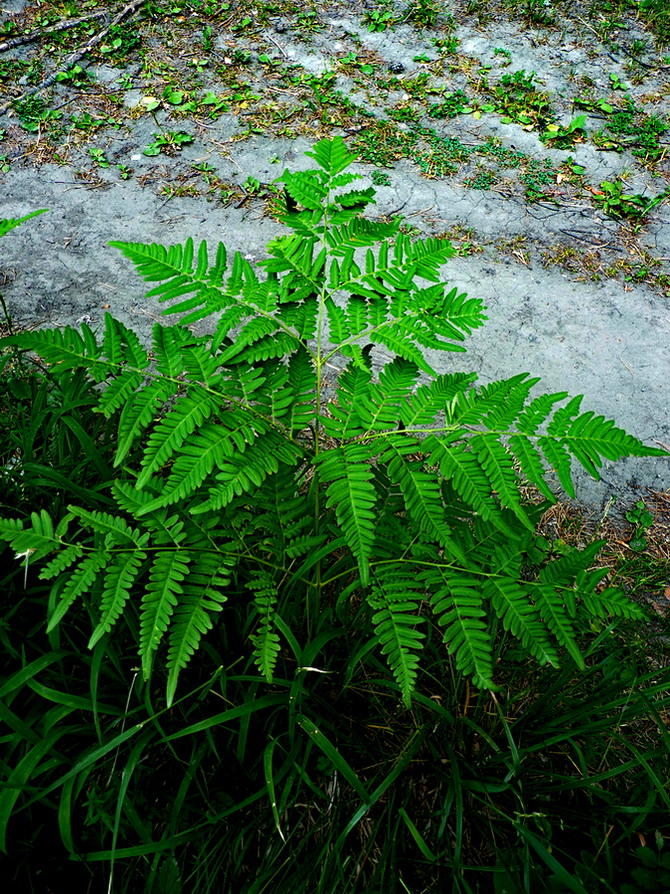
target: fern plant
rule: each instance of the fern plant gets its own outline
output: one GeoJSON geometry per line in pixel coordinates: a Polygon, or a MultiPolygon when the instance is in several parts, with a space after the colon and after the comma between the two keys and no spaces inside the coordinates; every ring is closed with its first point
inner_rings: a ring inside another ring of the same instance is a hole
{"type": "Polygon", "coordinates": [[[406,705],[416,689],[425,637],[439,635],[454,667],[481,688],[495,688],[496,637],[504,630],[541,663],[558,664],[562,650],[583,666],[576,636],[588,618],[640,616],[641,610],[617,589],[600,587],[605,572],[593,569],[598,544],[555,557],[534,531],[537,512],[525,506],[519,486],[526,480],[554,501],[545,474],[552,468],[566,492],[572,495],[571,461],[597,477],[603,459],[661,454],[561,393],[531,395],[538,380],[525,373],[478,388],[475,373],[437,373],[441,351],[462,351],[466,336],[485,321],[482,303],[444,284],[440,270],[454,252],[448,242],[431,238],[413,241],[400,230],[400,221],[373,222],[360,214],[374,199],[373,188],[354,188],[353,156],[338,137],[319,142],[309,154],[319,167],[279,177],[288,202],[282,220],[290,232],[268,244],[268,258],[254,267],[237,252],[230,263],[223,243],[211,254],[206,242],[170,246],[115,242],[171,314],[182,314],[176,326],[155,325],[152,344],[144,347],[134,332],[108,314],[100,337],[87,326],[22,333],[3,340],[21,350],[39,353],[55,376],[82,369],[96,389],[98,410],[115,428],[116,448],[110,512],[72,504],[60,519],[42,511],[28,519],[4,518],[0,535],[52,585],[47,629],[57,629],[74,603],[84,600],[93,618],[89,647],[112,633],[122,617],[133,621],[143,676],[149,680],[158,654],[167,669],[167,702],[174,700],[178,678],[213,624],[226,624],[228,604],[245,607],[249,650],[260,673],[271,682],[283,648],[312,635],[316,619],[326,611],[341,625],[368,629],[370,646],[383,652],[406,705]],[[195,337],[188,324],[208,318],[213,334],[195,337]]]}

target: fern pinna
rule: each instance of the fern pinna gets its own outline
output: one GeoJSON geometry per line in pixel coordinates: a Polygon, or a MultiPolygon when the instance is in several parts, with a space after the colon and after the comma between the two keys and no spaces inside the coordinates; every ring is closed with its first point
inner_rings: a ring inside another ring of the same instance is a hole
{"type": "Polygon", "coordinates": [[[563,650],[582,663],[576,635],[586,616],[639,616],[640,610],[616,589],[601,589],[602,572],[592,570],[598,545],[555,558],[534,531],[536,516],[519,495],[524,480],[554,499],[544,475],[551,468],[570,495],[573,458],[595,476],[604,459],[661,454],[561,393],[531,396],[538,380],[524,374],[477,388],[475,373],[438,374],[428,359],[440,351],[462,351],[465,337],[486,320],[480,302],[445,286],[440,270],[454,252],[448,242],[431,238],[414,241],[400,231],[400,221],[373,222],[360,214],[374,199],[374,189],[349,189],[359,176],[349,170],[354,160],[341,138],[320,141],[309,154],[319,167],[279,178],[295,210],[281,216],[290,233],[270,242],[267,259],[254,267],[237,252],[230,263],[222,243],[212,258],[207,243],[172,246],[114,243],[154,287],[149,291],[182,319],[172,327],[156,324],[150,347],[110,315],[100,338],[88,328],[27,332],[4,340],[49,362],[53,376],[76,367],[85,370],[116,433],[115,477],[109,486],[117,511],[103,512],[75,505],[55,524],[44,511],[27,521],[3,520],[0,533],[53,584],[49,628],[57,627],[75,600],[86,599],[94,618],[90,646],[110,634],[129,608],[139,613],[138,646],[144,678],[150,677],[157,654],[165,648],[168,703],[175,695],[178,677],[214,623],[227,624],[227,608],[243,606],[249,650],[260,673],[270,682],[287,639],[310,635],[295,619],[328,610],[343,624],[366,625],[372,642],[385,656],[406,704],[418,684],[421,650],[427,637],[439,635],[456,668],[480,687],[493,687],[496,643],[504,630],[540,662],[557,664],[563,650]],[[213,334],[194,337],[187,325],[210,318],[213,334]]]}

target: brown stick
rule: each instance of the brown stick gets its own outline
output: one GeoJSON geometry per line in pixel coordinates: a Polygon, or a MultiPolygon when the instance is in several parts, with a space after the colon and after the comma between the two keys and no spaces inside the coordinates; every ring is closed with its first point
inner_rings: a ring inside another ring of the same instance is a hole
{"type": "Polygon", "coordinates": [[[75,27],[88,21],[108,16],[108,11],[101,11],[76,19],[70,19],[44,29],[36,29],[26,34],[18,36],[0,44],[0,53],[16,47],[30,43],[37,40],[46,35],[75,27]]]}
{"type": "Polygon", "coordinates": [[[95,35],[85,44],[65,59],[57,71],[43,80],[40,84],[26,91],[22,95],[11,100],[0,107],[0,115],[5,114],[14,102],[22,100],[50,87],[55,82],[60,71],[66,71],[78,62],[92,49],[105,38],[111,29],[129,15],[133,15],[147,0],[131,0],[117,15],[114,19],[107,24],[99,33],[95,35]]]}

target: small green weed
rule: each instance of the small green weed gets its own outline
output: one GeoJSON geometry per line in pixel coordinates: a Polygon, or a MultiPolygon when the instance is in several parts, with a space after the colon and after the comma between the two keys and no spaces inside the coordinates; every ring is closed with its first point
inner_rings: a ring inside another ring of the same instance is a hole
{"type": "Polygon", "coordinates": [[[470,107],[469,101],[465,93],[459,89],[442,95],[440,102],[432,104],[428,109],[428,116],[434,118],[452,118],[465,113],[470,107]]]}
{"type": "Polygon", "coordinates": [[[668,130],[669,125],[659,117],[645,114],[631,98],[626,98],[622,107],[613,109],[607,120],[606,129],[607,133],[601,131],[594,135],[594,140],[601,148],[619,151],[630,149],[633,155],[645,162],[656,162],[668,151],[659,143],[659,137],[668,130]]]}
{"type": "Polygon", "coordinates": [[[374,186],[391,186],[391,180],[388,174],[384,171],[378,169],[374,169],[370,174],[370,178],[374,186]]]}
{"type": "Polygon", "coordinates": [[[88,112],[84,111],[80,116],[72,115],[71,120],[72,126],[76,129],[86,132],[90,132],[106,126],[120,127],[119,123],[113,117],[109,116],[94,117],[88,112]]]}
{"type": "Polygon", "coordinates": [[[463,183],[473,189],[482,190],[488,190],[496,182],[497,178],[494,172],[482,170],[477,173],[474,177],[466,179],[463,183]]]}
{"type": "Polygon", "coordinates": [[[509,10],[522,16],[528,25],[536,25],[549,26],[554,24],[554,20],[544,0],[506,0],[505,5],[509,10]]]}
{"type": "Polygon", "coordinates": [[[456,36],[452,35],[451,36],[442,38],[431,38],[431,44],[439,51],[440,55],[452,55],[457,53],[460,41],[456,36]]]}
{"type": "Polygon", "coordinates": [[[412,0],[408,10],[405,16],[406,20],[411,22],[419,27],[433,28],[441,11],[442,4],[438,3],[437,0],[412,0]]]}
{"type": "Polygon", "coordinates": [[[155,140],[145,149],[143,154],[147,156],[156,156],[162,153],[168,155],[172,155],[194,141],[194,137],[187,133],[180,131],[173,132],[165,131],[159,134],[153,134],[155,140]]]}
{"type": "Polygon", "coordinates": [[[103,150],[98,147],[89,147],[88,151],[94,163],[101,168],[110,168],[110,163],[103,150]]]}
{"type": "Polygon", "coordinates": [[[62,112],[50,109],[44,99],[35,95],[14,102],[14,108],[16,111],[22,127],[29,132],[37,132],[45,125],[60,119],[62,116],[62,112]]]}
{"type": "Polygon", "coordinates": [[[135,25],[131,23],[123,23],[111,27],[105,41],[101,46],[99,52],[109,61],[116,62],[120,62],[127,58],[129,55],[140,48],[142,44],[142,39],[135,25]]]}
{"type": "Polygon", "coordinates": [[[381,8],[364,12],[363,21],[367,26],[369,32],[383,32],[393,27],[397,21],[395,14],[391,10],[381,8]]]}
{"type": "Polygon", "coordinates": [[[641,222],[651,210],[659,204],[667,196],[665,192],[651,199],[643,195],[624,192],[624,184],[621,180],[617,179],[613,181],[603,181],[600,185],[601,193],[594,195],[594,199],[608,216],[619,219],[625,219],[636,222],[641,222]]]}
{"type": "Polygon", "coordinates": [[[609,102],[602,98],[597,98],[589,96],[584,96],[578,97],[574,100],[575,107],[591,111],[603,112],[609,114],[613,112],[614,108],[609,102]]]}
{"type": "Polygon", "coordinates": [[[551,162],[547,159],[542,161],[530,158],[527,162],[525,171],[521,175],[520,180],[524,185],[526,198],[530,201],[552,200],[552,196],[547,191],[547,187],[554,184],[556,179],[556,172],[551,162]]]}
{"type": "Polygon", "coordinates": [[[635,506],[625,514],[626,520],[634,526],[633,534],[628,544],[631,549],[638,552],[647,548],[647,541],[643,533],[654,524],[654,515],[647,508],[643,500],[636,502],[635,506]]]}
{"type": "Polygon", "coordinates": [[[502,115],[502,123],[517,123],[529,130],[539,126],[545,128],[555,120],[555,115],[551,108],[548,94],[542,91],[537,90],[535,84],[536,73],[527,74],[524,69],[503,75],[500,81],[493,90],[493,101],[497,112],[502,115]]]}
{"type": "Polygon", "coordinates": [[[56,81],[70,85],[78,88],[87,86],[90,82],[94,80],[94,76],[85,69],[80,64],[76,64],[65,71],[59,72],[56,76],[56,81]]]}
{"type": "Polygon", "coordinates": [[[548,125],[546,130],[540,136],[541,140],[550,144],[554,147],[560,149],[570,149],[575,143],[584,141],[586,137],[586,131],[585,127],[587,116],[583,114],[575,117],[567,126],[560,125],[553,123],[548,125]]]}

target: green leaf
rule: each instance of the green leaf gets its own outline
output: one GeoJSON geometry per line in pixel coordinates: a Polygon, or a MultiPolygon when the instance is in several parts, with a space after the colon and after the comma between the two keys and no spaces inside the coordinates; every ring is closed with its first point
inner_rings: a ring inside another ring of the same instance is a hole
{"type": "Polygon", "coordinates": [[[331,482],[327,489],[327,508],[335,507],[336,516],[347,543],[357,561],[362,582],[365,587],[369,581],[369,560],[374,542],[376,493],[372,482],[373,472],[370,462],[370,450],[363,445],[346,445],[322,452],[319,456],[318,471],[322,480],[331,482]]]}
{"type": "Polygon", "coordinates": [[[483,689],[494,689],[493,676],[493,646],[487,625],[481,586],[477,579],[456,572],[449,566],[436,566],[420,575],[429,590],[431,606],[440,626],[444,627],[443,641],[461,673],[471,676],[476,686],[483,689]]]}
{"type": "Polygon", "coordinates": [[[49,209],[42,209],[30,213],[18,219],[0,219],[0,237],[4,236],[12,229],[17,227],[26,221],[39,215],[45,213],[49,209]]]}
{"type": "Polygon", "coordinates": [[[186,550],[164,550],[156,554],[141,606],[140,623],[140,654],[144,679],[150,678],[154,654],[158,648],[176,607],[184,591],[183,582],[187,576],[190,557],[186,550]]]}
{"type": "Polygon", "coordinates": [[[376,640],[387,660],[400,689],[406,707],[411,707],[411,696],[415,687],[419,658],[417,653],[423,646],[424,633],[417,628],[424,620],[418,616],[419,602],[419,590],[416,574],[411,571],[404,571],[399,568],[381,571],[374,576],[371,591],[367,598],[368,602],[374,613],[372,617],[376,640]]]}

